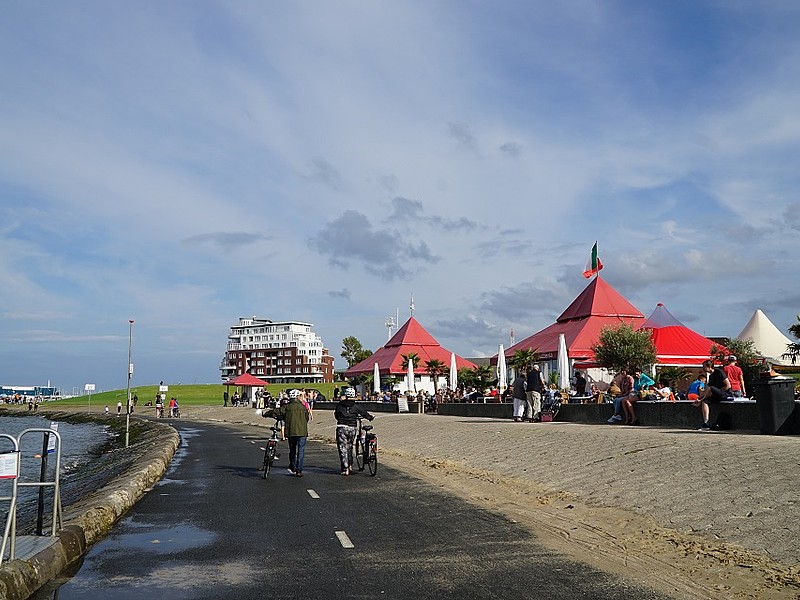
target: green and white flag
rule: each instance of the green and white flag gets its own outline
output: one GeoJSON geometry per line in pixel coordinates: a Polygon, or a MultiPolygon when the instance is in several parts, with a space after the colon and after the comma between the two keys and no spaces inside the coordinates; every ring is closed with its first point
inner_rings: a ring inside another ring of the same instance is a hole
{"type": "Polygon", "coordinates": [[[598,256],[597,245],[596,241],[592,249],[591,254],[583,272],[584,277],[589,278],[598,273],[603,267],[603,265],[598,256]]]}

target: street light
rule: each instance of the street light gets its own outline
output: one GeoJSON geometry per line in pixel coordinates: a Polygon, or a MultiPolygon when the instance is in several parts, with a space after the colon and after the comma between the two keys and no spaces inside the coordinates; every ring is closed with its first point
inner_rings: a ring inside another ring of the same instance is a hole
{"type": "Polygon", "coordinates": [[[129,339],[128,362],[127,389],[127,400],[126,423],[125,443],[126,449],[129,445],[130,410],[131,406],[131,379],[133,372],[133,363],[131,362],[132,340],[132,331],[134,320],[130,319],[129,322],[129,339]]]}

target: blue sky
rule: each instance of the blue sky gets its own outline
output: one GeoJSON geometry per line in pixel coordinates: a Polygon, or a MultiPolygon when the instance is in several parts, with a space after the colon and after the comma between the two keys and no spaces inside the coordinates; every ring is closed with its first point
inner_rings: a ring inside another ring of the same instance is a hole
{"type": "Polygon", "coordinates": [[[0,384],[52,383],[67,391],[93,381],[101,390],[125,387],[129,319],[133,319],[134,384],[217,382],[228,329],[241,315],[312,322],[341,367],[341,339],[352,334],[373,351],[386,341],[385,319],[399,310],[403,322],[413,292],[416,317],[444,346],[464,356],[492,355],[513,328],[517,341],[550,324],[588,282],[580,274],[595,240],[605,267],[601,275],[647,316],[660,301],[685,324],[706,335],[737,335],[758,307],[784,332],[800,310],[800,37],[800,6],[793,2],[538,2],[405,1],[401,2],[249,2],[235,1],[7,3],[0,25],[0,283],[0,384]]]}

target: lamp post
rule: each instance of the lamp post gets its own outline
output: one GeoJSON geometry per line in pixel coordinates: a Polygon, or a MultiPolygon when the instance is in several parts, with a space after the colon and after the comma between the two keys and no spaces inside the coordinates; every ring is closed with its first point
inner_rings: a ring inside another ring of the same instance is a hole
{"type": "Polygon", "coordinates": [[[130,419],[131,397],[131,379],[133,371],[133,363],[131,362],[132,340],[132,331],[134,320],[130,319],[129,322],[129,338],[128,361],[127,390],[127,399],[126,422],[125,443],[126,449],[129,445],[129,433],[130,419]]]}

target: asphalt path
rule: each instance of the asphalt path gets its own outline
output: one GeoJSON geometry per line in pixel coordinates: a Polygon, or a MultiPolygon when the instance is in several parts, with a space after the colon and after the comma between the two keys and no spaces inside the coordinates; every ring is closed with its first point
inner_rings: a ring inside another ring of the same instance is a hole
{"type": "Polygon", "coordinates": [[[528,598],[656,599],[665,597],[548,552],[525,528],[497,513],[481,510],[426,483],[379,464],[377,477],[362,473],[341,477],[335,447],[309,441],[303,479],[287,474],[288,447],[282,441],[279,465],[265,481],[260,470],[265,429],[231,425],[201,425],[176,422],[183,442],[166,475],[85,558],[80,569],[38,592],[34,599],[213,599],[312,598],[528,598]]]}

